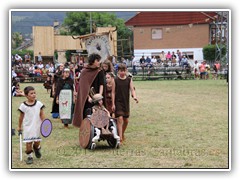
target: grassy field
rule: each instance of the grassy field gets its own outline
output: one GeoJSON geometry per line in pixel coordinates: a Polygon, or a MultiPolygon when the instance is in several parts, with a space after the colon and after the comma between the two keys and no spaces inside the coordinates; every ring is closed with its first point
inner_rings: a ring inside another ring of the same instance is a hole
{"type": "MultiPolygon", "coordinates": [[[[100,141],[94,151],[81,149],[78,142],[79,130],[71,125],[69,129],[64,129],[60,120],[51,118],[51,109],[52,101],[42,84],[32,84],[36,89],[38,99],[46,105],[45,112],[46,116],[52,120],[53,126],[53,133],[47,138],[43,138],[42,144],[42,158],[37,160],[34,156],[34,164],[28,165],[23,161],[19,160],[19,136],[12,136],[12,168],[228,168],[228,135],[229,131],[228,126],[228,87],[225,81],[221,80],[211,80],[204,81],[198,80],[173,81],[139,81],[134,82],[140,103],[136,105],[131,98],[131,114],[129,124],[125,134],[126,140],[120,149],[111,149],[108,145],[106,141],[100,141]]],[[[12,127],[17,129],[19,112],[17,110],[21,102],[25,101],[25,97],[12,97],[12,127]]],[[[21,84],[22,89],[26,86],[31,84],[21,84]]],[[[23,146],[23,153],[25,150],[25,146],[23,146]]],[[[26,159],[25,153],[23,158],[26,159]]]]}

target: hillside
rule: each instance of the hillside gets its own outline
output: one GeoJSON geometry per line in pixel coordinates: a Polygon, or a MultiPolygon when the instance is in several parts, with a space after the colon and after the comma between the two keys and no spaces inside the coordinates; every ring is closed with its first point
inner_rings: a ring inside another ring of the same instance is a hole
{"type": "MultiPolygon", "coordinates": [[[[14,11],[16,12],[12,12],[11,20],[12,24],[12,31],[15,32],[21,32],[24,37],[29,37],[32,32],[32,26],[52,26],[54,21],[59,21],[61,25],[62,24],[66,15],[66,12],[44,12],[38,11],[32,12],[34,11],[25,12],[17,11],[19,12],[14,11]]],[[[125,12],[121,11],[123,12],[114,12],[118,18],[123,18],[121,19],[127,20],[136,14],[136,12],[125,12]]]]}

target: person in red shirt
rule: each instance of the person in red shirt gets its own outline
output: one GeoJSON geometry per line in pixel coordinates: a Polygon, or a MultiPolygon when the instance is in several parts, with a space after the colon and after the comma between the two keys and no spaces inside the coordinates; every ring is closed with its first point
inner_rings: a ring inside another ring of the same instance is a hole
{"type": "Polygon", "coordinates": [[[205,60],[200,64],[199,68],[200,74],[200,79],[206,79],[206,61],[205,60]]]}

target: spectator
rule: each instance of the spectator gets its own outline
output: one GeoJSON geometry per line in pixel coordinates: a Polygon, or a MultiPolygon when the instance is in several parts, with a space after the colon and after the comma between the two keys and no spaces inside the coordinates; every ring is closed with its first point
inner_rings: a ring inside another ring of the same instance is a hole
{"type": "Polygon", "coordinates": [[[42,62],[43,58],[42,60],[41,52],[39,52],[38,58],[38,62],[42,62]]]}
{"type": "Polygon", "coordinates": [[[17,75],[13,67],[12,70],[12,79],[18,78],[17,77],[17,75]]]}
{"type": "Polygon", "coordinates": [[[19,82],[15,81],[14,80],[12,87],[12,96],[14,96],[19,97],[24,96],[24,93],[21,89],[20,91],[20,86],[19,82]]]}
{"type": "Polygon", "coordinates": [[[185,55],[184,55],[181,61],[183,69],[185,65],[186,67],[188,64],[188,60],[185,55]]]}
{"type": "Polygon", "coordinates": [[[136,60],[135,56],[132,56],[132,60],[133,72],[132,71],[133,75],[137,75],[136,67],[137,63],[137,58],[136,60]]]}
{"type": "Polygon", "coordinates": [[[40,61],[38,65],[38,68],[41,69],[44,67],[44,66],[41,61],[40,61]]]}
{"type": "Polygon", "coordinates": [[[34,72],[35,76],[41,76],[42,74],[42,72],[39,67],[35,67],[35,71],[34,72]]]}
{"type": "Polygon", "coordinates": [[[209,79],[210,69],[210,65],[206,63],[205,68],[205,70],[206,74],[205,72],[206,78],[207,79],[209,79]]]}
{"type": "Polygon", "coordinates": [[[31,57],[29,53],[29,52],[24,56],[25,60],[26,63],[30,63],[31,59],[31,57]]]}
{"type": "Polygon", "coordinates": [[[161,61],[161,62],[165,62],[166,60],[165,54],[164,51],[162,51],[159,56],[161,61]]]}
{"type": "Polygon", "coordinates": [[[194,79],[200,78],[199,77],[199,65],[197,60],[196,60],[193,67],[194,73],[194,79]]]}
{"type": "Polygon", "coordinates": [[[49,73],[54,73],[55,71],[55,69],[53,63],[51,63],[49,69],[49,73]]]}
{"type": "Polygon", "coordinates": [[[174,56],[176,60],[177,56],[173,50],[171,57],[173,59],[174,56]]]}
{"type": "Polygon", "coordinates": [[[50,62],[46,64],[45,68],[49,70],[50,66],[50,62]]]}
{"type": "Polygon", "coordinates": [[[29,69],[28,68],[29,73],[29,77],[33,77],[35,74],[35,69],[34,64],[31,63],[29,69]]]}
{"type": "Polygon", "coordinates": [[[172,60],[172,56],[169,50],[167,54],[166,53],[166,58],[167,62],[172,60]]]}
{"type": "Polygon", "coordinates": [[[220,65],[219,61],[215,61],[213,68],[214,71],[213,75],[213,79],[217,79],[218,78],[218,74],[220,70],[220,65]]]}
{"type": "Polygon", "coordinates": [[[171,64],[172,66],[176,66],[176,56],[173,56],[172,59],[171,64]]]}
{"type": "Polygon", "coordinates": [[[140,59],[140,64],[141,66],[145,64],[145,59],[143,55],[140,59]]]}
{"type": "Polygon", "coordinates": [[[205,72],[206,67],[205,64],[206,66],[206,61],[204,60],[199,67],[200,73],[200,79],[206,79],[206,70],[205,72]]]}
{"type": "Polygon", "coordinates": [[[75,69],[74,64],[71,63],[69,66],[70,72],[69,71],[70,75],[69,73],[71,79],[74,80],[75,73],[75,69]]]}
{"type": "Polygon", "coordinates": [[[151,58],[150,60],[149,56],[148,55],[146,59],[146,63],[149,63],[147,64],[151,63],[151,58]]]}
{"type": "Polygon", "coordinates": [[[22,57],[17,54],[15,56],[15,62],[18,66],[19,65],[21,64],[22,66],[22,57]]]}
{"type": "Polygon", "coordinates": [[[181,65],[182,55],[180,51],[178,49],[176,55],[177,53],[177,60],[179,63],[179,67],[181,65]]]}
{"type": "Polygon", "coordinates": [[[152,56],[151,63],[154,65],[156,65],[157,61],[156,56],[152,56]]]}

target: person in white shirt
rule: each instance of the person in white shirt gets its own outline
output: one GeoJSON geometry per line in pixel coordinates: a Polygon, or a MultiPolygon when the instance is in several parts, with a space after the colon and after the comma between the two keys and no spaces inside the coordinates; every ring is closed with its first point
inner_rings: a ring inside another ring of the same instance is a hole
{"type": "Polygon", "coordinates": [[[197,60],[196,60],[193,66],[194,74],[194,79],[200,78],[199,77],[200,74],[199,69],[199,65],[197,60]]]}
{"type": "Polygon", "coordinates": [[[44,66],[41,61],[40,61],[38,65],[39,69],[42,69],[44,66]]]}
{"type": "Polygon", "coordinates": [[[155,56],[152,56],[151,62],[154,66],[157,62],[157,60],[155,56]]]}
{"type": "Polygon", "coordinates": [[[22,57],[17,54],[15,56],[15,61],[18,65],[19,63],[22,64],[22,57]]]}
{"type": "Polygon", "coordinates": [[[136,75],[137,73],[136,68],[137,62],[138,60],[134,57],[136,56],[132,56],[132,61],[133,73],[132,71],[133,75],[136,75]]]}

